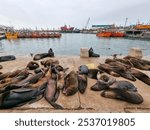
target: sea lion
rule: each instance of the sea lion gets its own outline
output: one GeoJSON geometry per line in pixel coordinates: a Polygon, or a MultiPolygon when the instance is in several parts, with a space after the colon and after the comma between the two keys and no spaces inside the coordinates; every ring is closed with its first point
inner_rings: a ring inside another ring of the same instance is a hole
{"type": "Polygon", "coordinates": [[[65,84],[63,90],[63,94],[67,95],[65,96],[70,96],[74,94],[78,91],[78,82],[77,73],[75,71],[71,71],[65,78],[65,84]]]}
{"type": "Polygon", "coordinates": [[[95,53],[94,52],[93,48],[90,48],[89,51],[89,57],[100,57],[100,55],[95,53]]]}
{"type": "Polygon", "coordinates": [[[46,53],[36,54],[33,59],[34,60],[38,60],[48,57],[54,57],[54,53],[51,47],[48,52],[49,53],[46,53]]]}
{"type": "Polygon", "coordinates": [[[150,77],[148,76],[142,72],[138,70],[134,69],[130,69],[131,74],[135,76],[136,78],[149,85],[150,85],[150,77]]]}
{"type": "Polygon", "coordinates": [[[44,84],[38,88],[34,89],[28,88],[24,88],[14,89],[0,94],[0,109],[6,109],[15,107],[20,106],[32,101],[32,102],[35,101],[36,101],[42,98],[46,87],[46,84],[44,84]]]}
{"type": "Polygon", "coordinates": [[[105,87],[103,93],[102,91],[101,96],[108,98],[111,98],[123,100],[131,103],[139,104],[143,102],[143,99],[141,95],[137,92],[137,88],[131,83],[127,81],[123,81],[107,82],[112,80],[110,80],[111,78],[109,77],[108,79],[108,77],[104,75],[101,79],[103,79],[101,80],[105,82],[101,82],[104,84],[101,85],[102,90],[103,89],[102,87],[105,87]]]}
{"type": "Polygon", "coordinates": [[[150,70],[150,68],[149,61],[143,60],[133,57],[129,56],[125,56],[127,57],[124,57],[124,59],[128,60],[132,63],[135,68],[143,70],[150,70]],[[148,63],[148,64],[147,65],[147,63],[148,63]]]}
{"type": "Polygon", "coordinates": [[[52,65],[58,65],[59,63],[59,61],[55,59],[50,59],[46,60],[43,60],[40,62],[42,66],[43,65],[45,67],[50,67],[52,65]]]}
{"type": "Polygon", "coordinates": [[[101,73],[103,72],[98,69],[89,69],[88,72],[88,77],[93,79],[97,79],[97,75],[99,71],[101,73]]]}
{"type": "Polygon", "coordinates": [[[27,64],[27,68],[29,68],[31,70],[37,69],[39,66],[39,64],[37,62],[31,61],[27,64]]]}
{"type": "Polygon", "coordinates": [[[55,78],[57,77],[53,76],[55,77],[52,76],[48,81],[48,82],[44,95],[45,99],[56,109],[63,109],[63,107],[56,103],[55,103],[59,96],[60,91],[59,90],[58,88],[57,90],[56,83],[56,79],[55,78]]]}
{"type": "Polygon", "coordinates": [[[5,56],[0,56],[0,62],[11,61],[11,60],[15,60],[17,58],[13,55],[9,55],[5,56]]]}
{"type": "Polygon", "coordinates": [[[3,74],[0,75],[0,80],[2,80],[6,78],[12,78],[16,76],[22,72],[24,70],[16,70],[12,72],[7,72],[3,74]]]}
{"type": "MultiPolygon", "coordinates": [[[[112,66],[108,64],[100,64],[98,67],[99,69],[105,71],[107,73],[112,75],[112,72],[114,72],[118,74],[123,77],[132,81],[136,81],[136,79],[134,77],[127,68],[119,66],[115,65],[117,66],[112,66]]],[[[115,76],[114,74],[113,76],[115,76]]]]}
{"type": "Polygon", "coordinates": [[[108,76],[104,74],[102,75],[98,74],[101,75],[97,77],[99,77],[97,82],[92,86],[91,85],[91,90],[95,91],[99,91],[103,90],[108,89],[110,85],[112,85],[115,81],[116,83],[116,79],[112,77],[108,77],[108,76]]]}
{"type": "Polygon", "coordinates": [[[87,75],[83,74],[85,75],[80,75],[82,74],[78,75],[78,89],[81,94],[83,94],[85,91],[87,87],[87,75]]]}
{"type": "Polygon", "coordinates": [[[138,92],[126,91],[122,90],[118,90],[114,89],[115,90],[105,90],[101,93],[101,97],[102,96],[106,98],[118,99],[121,100],[126,101],[130,103],[137,104],[141,104],[143,102],[143,98],[138,92]]]}
{"type": "Polygon", "coordinates": [[[86,74],[87,75],[89,71],[87,66],[86,65],[82,65],[78,67],[78,71],[79,69],[78,73],[81,74],[86,74]]]}
{"type": "Polygon", "coordinates": [[[0,93],[11,90],[11,89],[18,88],[19,86],[19,88],[23,86],[24,85],[18,86],[12,85],[15,84],[20,81],[26,78],[29,74],[29,72],[25,70],[23,70],[23,71],[19,73],[16,77],[12,78],[9,82],[6,82],[2,84],[0,84],[0,93]]]}
{"type": "Polygon", "coordinates": [[[110,68],[110,65],[106,64],[100,64],[98,67],[100,70],[109,74],[116,77],[120,77],[120,74],[117,73],[113,71],[114,70],[110,68]]]}

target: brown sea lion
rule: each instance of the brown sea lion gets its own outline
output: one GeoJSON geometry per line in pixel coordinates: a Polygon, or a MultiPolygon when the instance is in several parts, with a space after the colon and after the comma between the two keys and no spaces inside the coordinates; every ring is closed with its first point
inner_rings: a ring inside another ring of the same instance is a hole
{"type": "Polygon", "coordinates": [[[131,74],[135,76],[136,78],[149,85],[150,85],[150,77],[148,76],[142,72],[138,70],[134,69],[130,69],[131,74]]]}
{"type": "Polygon", "coordinates": [[[149,63],[149,61],[139,59],[134,57],[129,56],[125,56],[127,57],[124,57],[124,59],[128,60],[132,63],[135,68],[143,70],[150,70],[150,65],[146,63],[149,63]]]}
{"type": "Polygon", "coordinates": [[[50,67],[52,65],[58,65],[59,63],[59,61],[55,59],[47,59],[49,60],[44,60],[40,62],[42,66],[43,65],[45,67],[50,67]]]}
{"type": "Polygon", "coordinates": [[[101,93],[101,97],[102,96],[106,98],[118,99],[121,100],[129,102],[135,104],[141,104],[143,101],[143,97],[137,92],[128,91],[113,89],[115,90],[105,90],[101,93]]]}
{"type": "Polygon", "coordinates": [[[85,91],[87,87],[87,75],[83,74],[85,75],[80,75],[82,74],[78,75],[78,89],[81,94],[83,94],[85,91]]]}
{"type": "Polygon", "coordinates": [[[99,69],[106,72],[107,73],[111,74],[112,76],[112,72],[114,72],[118,74],[123,77],[132,81],[136,81],[136,79],[134,77],[127,68],[119,66],[116,65],[112,66],[108,64],[100,64],[98,67],[99,69]]]}
{"type": "Polygon", "coordinates": [[[78,91],[78,82],[77,73],[75,71],[71,71],[65,78],[65,84],[63,89],[63,93],[67,96],[70,96],[74,94],[78,91]]]}
{"type": "Polygon", "coordinates": [[[59,92],[59,88],[58,90],[56,84],[56,78],[55,80],[56,76],[53,77],[53,75],[48,81],[48,82],[44,95],[45,99],[56,109],[63,109],[63,107],[56,103],[55,103],[59,96],[60,90],[59,92]]]}

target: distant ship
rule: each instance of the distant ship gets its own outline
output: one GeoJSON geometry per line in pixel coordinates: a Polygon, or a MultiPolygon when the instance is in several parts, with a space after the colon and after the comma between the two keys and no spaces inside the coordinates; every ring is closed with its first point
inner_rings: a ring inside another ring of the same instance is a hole
{"type": "Polygon", "coordinates": [[[68,28],[67,25],[65,25],[61,27],[61,32],[68,33],[72,33],[74,29],[74,27],[69,26],[68,28]]]}

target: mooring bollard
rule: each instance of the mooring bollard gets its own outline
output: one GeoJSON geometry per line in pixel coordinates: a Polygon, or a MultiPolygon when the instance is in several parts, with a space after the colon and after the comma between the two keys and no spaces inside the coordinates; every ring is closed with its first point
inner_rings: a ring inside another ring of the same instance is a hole
{"type": "Polygon", "coordinates": [[[83,47],[85,48],[80,48],[80,57],[83,58],[88,58],[89,56],[89,48],[87,48],[83,47]]]}
{"type": "Polygon", "coordinates": [[[131,48],[128,55],[133,57],[141,59],[143,57],[142,50],[139,48],[131,48]]]}

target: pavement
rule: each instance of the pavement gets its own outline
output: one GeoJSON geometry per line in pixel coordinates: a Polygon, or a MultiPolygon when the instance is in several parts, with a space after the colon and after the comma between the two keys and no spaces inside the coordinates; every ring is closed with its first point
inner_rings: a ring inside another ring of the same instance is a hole
{"type": "MultiPolygon", "coordinates": [[[[131,82],[137,87],[138,91],[142,96],[144,98],[144,102],[141,104],[133,104],[123,101],[112,99],[101,97],[100,92],[91,91],[90,88],[92,85],[96,83],[96,80],[88,78],[88,86],[84,94],[81,94],[77,92],[75,95],[71,96],[66,96],[61,93],[57,101],[57,103],[64,107],[64,110],[57,110],[52,107],[44,98],[36,102],[31,104],[27,104],[23,106],[10,109],[0,110],[0,113],[52,113],[127,113],[149,113],[150,111],[150,86],[137,79],[137,81],[135,82],[129,81],[131,82]]],[[[68,67],[77,70],[77,68],[81,65],[89,64],[92,63],[96,66],[100,63],[104,63],[105,59],[109,57],[89,58],[81,58],[78,56],[56,56],[55,58],[59,60],[60,64],[64,67],[68,67]]],[[[23,56],[21,57],[17,57],[17,59],[13,61],[4,62],[0,63],[3,67],[2,72],[6,72],[11,71],[18,69],[22,69],[26,67],[27,63],[32,60],[32,57],[27,56],[23,56]]],[[[150,71],[142,71],[145,73],[150,76],[150,71]]],[[[119,80],[128,80],[120,77],[116,79],[119,80]]],[[[150,59],[149,55],[148,57],[144,57],[145,59],[150,60],[150,59]]]]}

